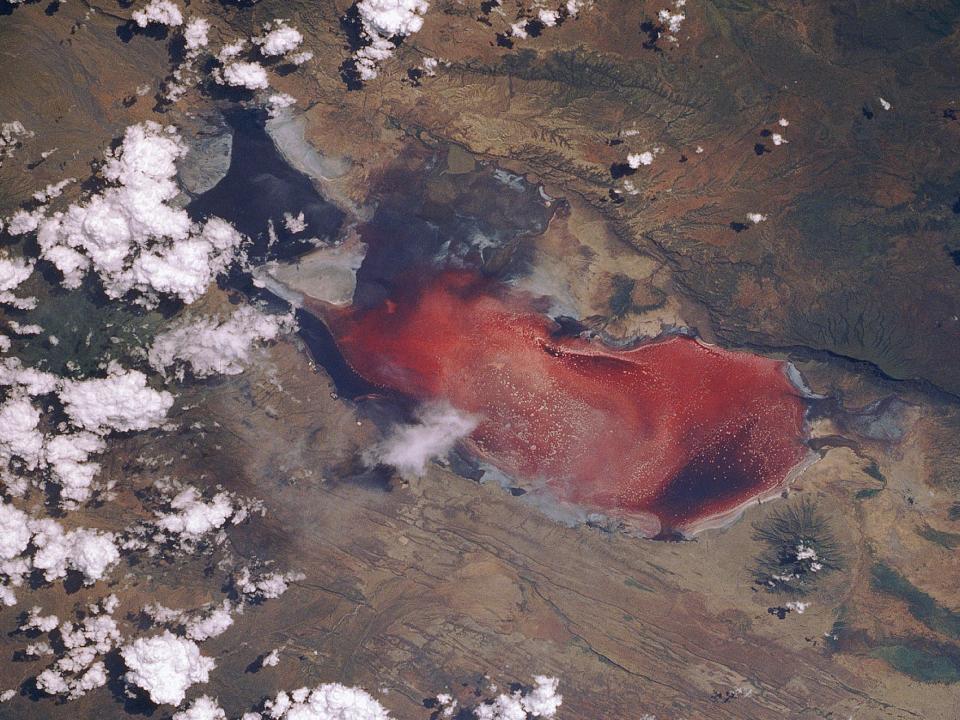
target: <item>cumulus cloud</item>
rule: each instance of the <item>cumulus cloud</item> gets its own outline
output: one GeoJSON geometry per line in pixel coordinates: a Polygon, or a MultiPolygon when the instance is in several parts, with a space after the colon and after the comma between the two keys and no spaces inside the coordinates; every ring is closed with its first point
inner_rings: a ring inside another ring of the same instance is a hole
{"type": "Polygon", "coordinates": [[[182,704],[187,689],[194,684],[209,682],[209,672],[215,668],[214,660],[201,654],[198,645],[191,640],[179,637],[165,630],[161,635],[136,639],[121,649],[120,653],[128,670],[125,676],[127,682],[144,690],[155,704],[168,704],[176,706],[182,704]]]}
{"type": "Polygon", "coordinates": [[[28,613],[26,619],[19,627],[20,631],[37,630],[44,633],[48,633],[57,628],[60,624],[58,616],[54,615],[41,616],[42,608],[38,606],[33,606],[28,613]]]}
{"type": "Polygon", "coordinates": [[[642,166],[648,166],[652,164],[656,155],[660,152],[660,148],[655,148],[651,151],[646,151],[638,153],[630,153],[627,157],[627,163],[631,169],[635,170],[642,166]]]}
{"type": "Polygon", "coordinates": [[[97,433],[105,433],[111,431],[142,431],[161,425],[173,403],[173,396],[168,392],[155,390],[147,386],[145,375],[141,371],[123,369],[112,363],[107,377],[90,379],[64,381],[58,395],[71,422],[79,428],[97,433]]]}
{"type": "Polygon", "coordinates": [[[291,107],[296,104],[296,99],[290,95],[285,93],[273,93],[268,97],[267,104],[269,114],[271,118],[279,117],[283,109],[291,107]]]}
{"type": "Polygon", "coordinates": [[[681,10],[686,4],[686,0],[676,0],[674,3],[674,9],[661,9],[658,14],[658,19],[667,29],[671,33],[678,33],[684,20],[686,19],[686,15],[681,10]]]}
{"type": "Polygon", "coordinates": [[[372,696],[361,688],[344,686],[338,683],[327,683],[311,689],[305,687],[289,692],[281,691],[274,699],[265,701],[265,715],[274,720],[389,720],[389,713],[372,696]]]}
{"type": "Polygon", "coordinates": [[[8,320],[7,325],[12,332],[18,335],[40,335],[43,331],[42,326],[35,324],[23,324],[17,321],[12,320],[8,320]]]}
{"type": "Polygon", "coordinates": [[[152,23],[174,27],[179,26],[183,23],[182,13],[177,5],[169,0],[151,0],[145,7],[133,13],[132,18],[139,27],[143,28],[152,23]]]}
{"type": "Polygon", "coordinates": [[[263,657],[260,662],[261,667],[274,667],[278,665],[280,661],[280,648],[275,648],[265,655],[263,657]]]}
{"type": "Polygon", "coordinates": [[[253,38],[253,42],[260,47],[260,52],[267,57],[282,56],[298,48],[303,41],[303,36],[299,31],[287,24],[285,20],[278,19],[264,25],[264,34],[258,37],[253,38]]]}
{"type": "Polygon", "coordinates": [[[35,569],[48,583],[64,577],[72,570],[81,574],[84,584],[90,585],[106,577],[119,560],[119,551],[113,533],[80,527],[65,531],[57,521],[49,518],[35,519],[11,504],[0,502],[0,578],[3,582],[0,595],[6,605],[16,604],[16,596],[10,588],[20,586],[25,576],[35,569]]]}
{"type": "Polygon", "coordinates": [[[23,258],[10,258],[5,254],[0,253],[0,304],[7,304],[24,309],[30,309],[37,302],[32,298],[19,298],[12,292],[30,277],[33,271],[34,263],[23,258]]]}
{"type": "Polygon", "coordinates": [[[172,512],[158,514],[156,525],[169,534],[179,536],[182,540],[195,541],[225,525],[227,521],[233,517],[235,509],[228,492],[219,492],[208,501],[205,500],[199,490],[192,486],[186,486],[171,499],[169,504],[172,512]]]}
{"type": "MultiPolygon", "coordinates": [[[[120,633],[111,615],[120,603],[115,595],[110,595],[98,603],[88,605],[79,622],[65,622],[59,625],[59,641],[56,645],[62,649],[56,662],[38,675],[35,682],[39,690],[52,695],[62,695],[69,699],[75,699],[84,695],[91,690],[105,685],[108,678],[105,663],[98,658],[108,652],[120,642],[120,633]]],[[[49,643],[37,643],[27,647],[27,653],[34,656],[54,653],[49,643]]]]}
{"type": "Polygon", "coordinates": [[[225,271],[239,254],[242,236],[220,218],[210,218],[202,226],[192,223],[185,210],[169,204],[179,193],[175,180],[176,162],[188,152],[175,128],[149,121],[127,128],[120,148],[107,152],[102,174],[113,186],[40,222],[37,237],[42,256],[54,264],[63,276],[63,285],[72,288],[78,287],[84,275],[91,269],[99,276],[109,298],[120,298],[132,291],[140,293],[139,303],[154,306],[161,295],[171,295],[189,303],[197,299],[217,275],[225,271]]]}
{"type": "Polygon", "coordinates": [[[35,133],[27,129],[20,120],[14,120],[0,123],[0,167],[2,167],[4,160],[12,156],[16,149],[22,145],[23,140],[33,137],[35,133]]]}
{"type": "Polygon", "coordinates": [[[20,209],[7,219],[7,231],[10,235],[17,236],[23,235],[32,232],[36,230],[44,215],[44,208],[40,207],[32,210],[20,209]]]}
{"type": "Polygon", "coordinates": [[[289,589],[289,583],[299,581],[306,577],[300,572],[290,572],[284,573],[273,571],[255,577],[249,568],[244,567],[232,577],[232,585],[236,594],[246,602],[255,603],[268,599],[274,599],[279,597],[289,589]]]}
{"type": "Polygon", "coordinates": [[[209,40],[208,35],[210,29],[210,25],[209,21],[202,17],[192,17],[184,28],[184,39],[188,52],[197,53],[208,45],[209,40]]]}
{"type": "Polygon", "coordinates": [[[67,178],[56,183],[48,184],[43,190],[35,192],[32,197],[38,202],[45,203],[60,196],[68,185],[75,182],[75,178],[67,178]]]}
{"type": "Polygon", "coordinates": [[[223,604],[188,620],[185,625],[185,633],[187,637],[198,642],[221,635],[234,623],[229,602],[224,600],[223,604]]]}
{"type": "Polygon", "coordinates": [[[89,585],[105,577],[110,569],[119,561],[119,551],[115,543],[115,537],[112,533],[83,528],[74,529],[67,532],[53,519],[45,518],[31,521],[32,543],[35,549],[32,560],[33,567],[42,572],[48,582],[66,576],[68,570],[76,570],[83,575],[84,583],[89,585]]]}
{"type": "Polygon", "coordinates": [[[28,471],[36,469],[42,463],[44,438],[39,429],[40,413],[27,396],[15,396],[7,399],[0,407],[0,465],[5,466],[14,458],[18,458],[28,471]]]}
{"type": "Polygon", "coordinates": [[[296,324],[292,315],[268,315],[251,306],[241,306],[226,321],[216,317],[205,317],[182,320],[166,331],[157,336],[148,354],[150,365],[159,372],[163,373],[169,368],[174,367],[178,378],[183,379],[187,368],[195,377],[202,378],[217,374],[233,375],[241,373],[249,362],[252,349],[256,344],[273,340],[282,334],[293,330],[296,324]]]}
{"type": "Polygon", "coordinates": [[[43,395],[53,392],[59,384],[59,377],[51,373],[24,366],[19,358],[11,357],[0,360],[0,386],[16,387],[31,396],[43,395]]]}
{"type": "Polygon", "coordinates": [[[380,463],[393,466],[402,476],[423,476],[428,460],[445,456],[456,443],[468,435],[477,425],[478,419],[444,404],[426,404],[418,410],[416,423],[395,427],[387,437],[368,452],[367,459],[371,464],[380,463]]]}
{"type": "Polygon", "coordinates": [[[223,68],[218,68],[214,73],[214,80],[221,84],[253,90],[265,90],[269,88],[269,81],[266,70],[263,66],[255,62],[243,61],[237,61],[226,64],[223,68]]]}
{"type": "Polygon", "coordinates": [[[29,526],[29,516],[11,504],[0,501],[0,575],[5,576],[7,585],[0,587],[0,600],[7,606],[16,604],[16,597],[9,585],[17,586],[21,584],[23,576],[27,573],[29,566],[21,557],[29,545],[32,535],[29,526]]]}
{"type": "Polygon", "coordinates": [[[186,710],[175,713],[172,717],[172,720],[228,720],[224,711],[219,705],[217,700],[206,695],[197,698],[190,704],[186,710]]]}
{"type": "Polygon", "coordinates": [[[419,31],[423,24],[423,16],[429,8],[428,0],[361,0],[355,4],[361,23],[363,38],[367,44],[355,53],[354,58],[359,78],[365,81],[378,77],[380,63],[391,56],[396,48],[391,38],[408,36],[419,31]]]}
{"type": "Polygon", "coordinates": [[[479,705],[473,711],[477,720],[523,720],[529,717],[550,719],[555,717],[558,709],[562,702],[562,695],[557,693],[558,679],[539,675],[534,677],[534,686],[528,690],[519,690],[510,694],[500,694],[492,702],[479,705]]]}
{"type": "Polygon", "coordinates": [[[285,228],[290,232],[296,234],[304,231],[307,229],[308,225],[304,218],[304,213],[301,211],[296,217],[290,213],[284,213],[284,218],[283,220],[285,228]]]}
{"type": "Polygon", "coordinates": [[[94,480],[101,467],[89,457],[101,453],[106,447],[104,436],[113,431],[143,430],[158,426],[164,419],[173,399],[171,394],[146,387],[146,376],[138,371],[127,371],[111,363],[106,379],[62,380],[55,375],[24,366],[18,358],[5,358],[0,361],[0,385],[14,389],[7,399],[0,405],[0,476],[11,493],[22,494],[26,482],[6,469],[15,458],[20,469],[27,471],[46,470],[48,479],[60,485],[60,505],[65,508],[87,501],[100,486],[94,480]],[[58,433],[46,433],[40,430],[41,413],[29,397],[51,394],[55,391],[76,431],[70,432],[64,424],[58,433]]]}
{"type": "Polygon", "coordinates": [[[224,529],[228,522],[234,525],[244,522],[252,512],[264,513],[262,503],[243,498],[223,490],[218,491],[208,499],[197,488],[177,480],[162,478],[153,485],[161,508],[154,510],[155,518],[152,522],[140,523],[129,528],[121,544],[125,550],[146,550],[151,557],[171,549],[188,552],[204,543],[221,544],[226,538],[224,529]]]}
{"type": "Polygon", "coordinates": [[[44,457],[54,481],[60,485],[61,506],[67,506],[71,503],[81,503],[89,500],[95,487],[94,479],[100,470],[100,464],[89,460],[90,456],[103,452],[107,446],[102,436],[84,431],[79,433],[56,435],[47,440],[44,451],[44,457]]]}

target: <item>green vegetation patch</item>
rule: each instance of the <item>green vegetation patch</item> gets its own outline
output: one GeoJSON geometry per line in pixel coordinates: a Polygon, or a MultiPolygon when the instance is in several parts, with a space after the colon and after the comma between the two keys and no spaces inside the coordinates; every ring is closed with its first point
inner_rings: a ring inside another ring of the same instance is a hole
{"type": "Polygon", "coordinates": [[[907,578],[891,567],[881,562],[876,562],[872,569],[873,588],[906,602],[910,613],[916,619],[932,630],[955,639],[960,639],[960,614],[938,604],[935,599],[912,584],[907,578]]]}

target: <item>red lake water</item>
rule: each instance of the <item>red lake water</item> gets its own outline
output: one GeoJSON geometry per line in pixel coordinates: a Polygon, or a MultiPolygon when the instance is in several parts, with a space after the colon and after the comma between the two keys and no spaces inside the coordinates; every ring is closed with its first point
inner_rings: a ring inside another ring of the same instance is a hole
{"type": "Polygon", "coordinates": [[[447,271],[367,308],[338,311],[327,319],[341,353],[357,373],[374,384],[426,401],[444,401],[481,419],[469,440],[474,452],[523,485],[544,488],[560,500],[617,517],[657,518],[662,532],[688,530],[779,488],[806,454],[804,417],[806,404],[780,361],[706,345],[690,337],[676,336],[624,350],[613,349],[597,341],[556,336],[554,322],[535,310],[534,300],[471,273],[447,271]]]}

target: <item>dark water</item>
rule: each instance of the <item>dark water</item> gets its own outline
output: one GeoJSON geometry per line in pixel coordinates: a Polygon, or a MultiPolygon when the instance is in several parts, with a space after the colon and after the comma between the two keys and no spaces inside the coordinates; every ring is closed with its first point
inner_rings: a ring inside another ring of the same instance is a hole
{"type": "MultiPolygon", "coordinates": [[[[457,175],[447,174],[442,159],[425,158],[422,172],[399,170],[386,173],[374,192],[378,205],[372,219],[357,228],[369,250],[358,272],[354,304],[358,308],[376,305],[388,297],[396,297],[399,290],[421,282],[450,267],[478,269],[491,276],[501,277],[522,273],[527,257],[525,239],[545,231],[553,210],[545,204],[536,186],[488,167],[457,175]]],[[[340,395],[347,398],[392,394],[362,379],[344,360],[330,331],[321,320],[303,311],[298,314],[302,337],[315,361],[329,373],[340,395]]]]}
{"type": "MultiPolygon", "coordinates": [[[[476,269],[489,276],[504,279],[524,273],[529,257],[527,239],[544,231],[554,210],[543,201],[537,186],[487,166],[461,175],[447,173],[443,155],[427,155],[413,160],[420,170],[399,169],[386,172],[372,194],[378,206],[371,219],[357,228],[368,249],[358,273],[353,305],[358,308],[375,306],[388,297],[396,297],[401,289],[415,285],[450,267],[476,269]]],[[[406,405],[399,395],[365,381],[347,364],[324,322],[306,312],[299,312],[300,334],[316,363],[328,371],[340,395],[347,398],[394,396],[394,401],[406,405]]]]}
{"type": "Polygon", "coordinates": [[[427,155],[418,159],[421,169],[413,171],[406,167],[388,171],[375,189],[378,206],[373,218],[358,229],[369,250],[358,273],[355,306],[370,307],[393,295],[398,283],[407,283],[415,275],[431,276],[445,269],[456,268],[476,269],[489,276],[505,279],[523,274],[529,265],[529,238],[541,234],[546,228],[554,209],[546,205],[535,185],[491,167],[481,167],[469,173],[453,174],[446,172],[445,158],[427,155]]]}
{"type": "Polygon", "coordinates": [[[227,175],[214,187],[190,203],[186,209],[195,220],[210,215],[221,216],[254,241],[250,256],[255,260],[292,258],[313,248],[306,238],[330,240],[336,237],[344,221],[345,213],[319,195],[310,178],[287,164],[264,129],[265,114],[257,111],[233,111],[224,115],[233,132],[231,163],[227,175]],[[307,229],[294,235],[284,228],[283,217],[285,212],[296,216],[303,211],[307,229]],[[279,243],[268,249],[268,223],[272,219],[279,243]]]}
{"type": "Polygon", "coordinates": [[[352,369],[340,352],[330,331],[322,321],[306,311],[298,310],[296,316],[299,327],[299,334],[308,348],[315,362],[323,367],[333,382],[338,394],[345,398],[352,399],[380,393],[380,388],[364,379],[352,369]]]}

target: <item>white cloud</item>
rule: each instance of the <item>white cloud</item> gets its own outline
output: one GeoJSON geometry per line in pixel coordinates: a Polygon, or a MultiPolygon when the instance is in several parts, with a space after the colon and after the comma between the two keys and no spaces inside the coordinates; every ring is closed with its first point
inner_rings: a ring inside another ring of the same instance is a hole
{"type": "Polygon", "coordinates": [[[270,87],[266,69],[258,63],[245,61],[236,61],[228,64],[214,72],[214,79],[220,84],[245,88],[251,90],[264,90],[270,87]]]}
{"type": "Polygon", "coordinates": [[[228,720],[224,711],[219,705],[216,699],[204,695],[197,698],[190,704],[186,710],[178,712],[173,715],[172,720],[228,720]]]}
{"type": "Polygon", "coordinates": [[[767,216],[760,213],[750,212],[746,216],[749,221],[755,224],[762,222],[767,220],[767,216]]]}
{"type": "MultiPolygon", "coordinates": [[[[36,682],[38,689],[53,695],[64,695],[68,699],[75,699],[84,695],[91,690],[105,685],[108,678],[105,664],[97,658],[108,652],[120,642],[121,636],[112,615],[119,603],[116,595],[109,595],[99,602],[88,605],[80,622],[66,621],[59,625],[60,642],[56,645],[63,648],[55,663],[38,675],[36,682]]],[[[26,649],[27,654],[34,656],[55,654],[48,642],[30,644],[26,649]]],[[[45,632],[52,632],[54,628],[48,623],[45,632]]]]}
{"type": "Polygon", "coordinates": [[[187,614],[182,610],[169,608],[158,603],[153,603],[147,605],[142,608],[142,612],[149,616],[155,623],[162,624],[181,624],[187,614]]]}
{"type": "MultiPolygon", "coordinates": [[[[115,365],[110,366],[107,379],[63,380],[52,374],[24,367],[18,358],[0,359],[0,386],[11,386],[16,390],[0,408],[0,466],[16,457],[26,470],[46,469],[50,480],[60,485],[60,505],[66,509],[89,500],[94,490],[101,488],[94,480],[101,467],[89,457],[100,453],[106,448],[103,436],[111,431],[141,430],[156,426],[163,421],[172,402],[172,395],[146,388],[145,376],[137,371],[125,371],[115,365]],[[56,392],[73,423],[80,428],[79,432],[66,432],[62,426],[60,434],[45,434],[39,429],[40,413],[27,398],[56,392]]],[[[12,475],[5,474],[3,478],[11,491],[12,475]]]]}
{"type": "Polygon", "coordinates": [[[101,453],[106,447],[105,440],[99,435],[86,431],[77,433],[57,435],[47,440],[44,452],[45,459],[54,480],[60,485],[61,501],[62,506],[85,502],[90,499],[92,492],[96,487],[94,479],[100,469],[100,465],[89,460],[89,455],[101,453]]]}
{"type": "Polygon", "coordinates": [[[292,233],[299,233],[305,231],[308,226],[304,218],[304,214],[302,211],[296,216],[294,216],[290,213],[284,213],[284,218],[283,220],[285,228],[292,233]]]}
{"type": "Polygon", "coordinates": [[[421,62],[421,68],[425,76],[432,77],[436,75],[436,71],[439,66],[440,62],[437,58],[429,57],[424,57],[421,62]]]}
{"type": "Polygon", "coordinates": [[[32,561],[33,567],[42,571],[46,580],[50,581],[66,576],[68,570],[76,570],[83,574],[85,584],[91,584],[105,577],[110,569],[119,561],[119,553],[112,533],[86,528],[77,528],[65,533],[60,525],[54,520],[47,518],[31,521],[29,526],[33,534],[32,543],[36,549],[32,561]]]}
{"type": "Polygon", "coordinates": [[[28,526],[29,516],[11,504],[0,501],[0,561],[5,562],[17,558],[27,549],[32,535],[28,526]]]}
{"type": "Polygon", "coordinates": [[[173,403],[173,396],[168,392],[155,390],[147,386],[146,377],[141,371],[125,370],[113,363],[106,378],[64,381],[58,395],[71,422],[79,428],[98,433],[113,431],[141,431],[160,426],[173,403]]]}
{"type": "Polygon", "coordinates": [[[39,429],[40,413],[26,396],[7,398],[0,406],[0,466],[5,467],[13,457],[20,459],[29,471],[36,469],[43,460],[43,435],[39,429]]]}
{"type": "Polygon", "coordinates": [[[57,628],[60,624],[58,616],[52,614],[45,616],[41,615],[42,608],[38,606],[33,606],[28,613],[26,618],[19,628],[22,632],[34,629],[44,633],[48,633],[57,628]]]}
{"type": "Polygon", "coordinates": [[[193,224],[184,209],[169,204],[180,192],[175,182],[176,162],[188,152],[175,128],[149,121],[126,128],[123,142],[117,150],[107,152],[102,175],[114,184],[82,204],[71,205],[65,212],[57,212],[39,224],[37,236],[42,256],[60,269],[67,287],[78,287],[85,273],[92,268],[99,276],[109,297],[120,298],[133,290],[142,294],[138,302],[148,306],[156,305],[160,293],[171,294],[188,303],[200,296],[216,275],[224,271],[239,253],[242,236],[222,220],[210,217],[203,226],[193,224]]]}
{"type": "Polygon", "coordinates": [[[528,35],[526,28],[527,22],[524,18],[511,25],[509,31],[511,36],[520,39],[526,39],[528,35]]]}
{"type": "Polygon", "coordinates": [[[370,80],[376,78],[379,71],[378,64],[392,55],[395,47],[390,39],[397,36],[404,37],[419,31],[423,24],[423,15],[429,8],[428,0],[360,0],[356,5],[361,20],[364,37],[368,44],[354,55],[361,80],[370,80]]]}
{"type": "Polygon", "coordinates": [[[187,639],[178,637],[167,631],[159,635],[145,638],[138,638],[121,649],[121,655],[128,669],[125,677],[127,682],[146,691],[154,704],[168,704],[176,706],[183,702],[186,691],[192,684],[205,683],[209,680],[209,673],[215,666],[213,659],[202,655],[196,643],[187,639]]]}
{"type": "Polygon", "coordinates": [[[148,554],[155,555],[163,551],[165,546],[173,546],[184,552],[190,552],[199,543],[221,544],[227,538],[224,529],[228,521],[235,526],[247,519],[251,512],[264,512],[262,503],[243,498],[222,490],[207,500],[199,490],[183,482],[162,477],[153,484],[163,508],[155,510],[155,521],[147,523],[141,523],[129,528],[122,544],[123,548],[129,550],[147,550],[148,554]]]}
{"type": "Polygon", "coordinates": [[[68,560],[71,567],[81,572],[84,576],[85,584],[91,584],[95,581],[104,578],[111,567],[119,561],[119,552],[114,541],[113,533],[81,528],[67,532],[66,539],[70,546],[68,560]]]}
{"type": "Polygon", "coordinates": [[[162,373],[168,368],[176,366],[178,378],[182,379],[187,366],[195,377],[201,378],[216,374],[232,375],[241,373],[249,362],[252,348],[257,343],[276,339],[280,334],[292,331],[296,325],[292,315],[268,315],[251,306],[242,306],[235,311],[231,317],[224,321],[217,317],[205,317],[183,320],[174,324],[172,328],[158,335],[148,353],[148,359],[152,367],[162,373]]]}
{"type": "Polygon", "coordinates": [[[284,55],[291,52],[299,47],[303,40],[302,34],[294,28],[287,25],[285,20],[278,19],[264,25],[265,34],[259,37],[253,38],[253,42],[260,46],[260,51],[264,56],[271,57],[284,55]]]}
{"type": "Polygon", "coordinates": [[[261,667],[274,667],[278,665],[280,660],[280,648],[275,648],[265,655],[261,660],[261,667]]]}
{"type": "Polygon", "coordinates": [[[176,27],[183,23],[182,15],[178,6],[169,0],[151,0],[145,7],[133,13],[132,18],[141,29],[152,23],[176,27]]]}
{"type": "Polygon", "coordinates": [[[402,476],[423,476],[428,460],[445,456],[457,442],[467,436],[477,425],[479,419],[458,411],[450,406],[442,404],[430,404],[420,407],[416,423],[394,427],[389,436],[368,452],[368,462],[394,466],[402,476]]]}
{"type": "Polygon", "coordinates": [[[33,198],[37,201],[43,203],[60,196],[65,188],[70,184],[75,182],[75,178],[67,178],[56,183],[48,184],[44,189],[33,194],[33,198]]]}
{"type": "Polygon", "coordinates": [[[685,0],[683,2],[679,1],[675,4],[676,12],[666,9],[661,9],[658,14],[659,21],[664,24],[670,33],[678,33],[684,20],[686,19],[686,15],[678,10],[685,4],[685,0]]]}
{"type": "Polygon", "coordinates": [[[22,209],[15,212],[11,217],[7,218],[7,231],[10,235],[17,236],[26,234],[36,230],[44,215],[44,208],[40,207],[30,211],[22,209]]]}
{"type": "Polygon", "coordinates": [[[559,15],[557,11],[545,9],[540,9],[538,12],[538,19],[545,27],[552,27],[556,25],[559,18],[559,15]]]}
{"type": "Polygon", "coordinates": [[[521,702],[525,711],[536,717],[553,718],[562,702],[562,696],[557,692],[559,681],[555,678],[537,674],[534,678],[534,686],[532,690],[522,695],[521,702]]]}
{"type": "Polygon", "coordinates": [[[195,54],[207,46],[209,42],[208,35],[210,29],[210,25],[209,21],[202,17],[192,17],[184,28],[184,38],[186,45],[186,49],[190,52],[195,54]]]}
{"type": "Polygon", "coordinates": [[[304,64],[313,58],[314,54],[310,51],[303,51],[295,53],[290,53],[284,57],[284,62],[298,66],[304,64]]]}
{"type": "Polygon", "coordinates": [[[43,332],[42,326],[35,324],[21,324],[20,322],[8,319],[7,324],[12,332],[18,335],[37,335],[43,332]]]}
{"type": "Polygon", "coordinates": [[[2,167],[4,159],[11,157],[16,149],[21,145],[23,140],[33,137],[35,133],[26,129],[22,122],[17,120],[0,123],[0,167],[2,167]]]}
{"type": "Polygon", "coordinates": [[[389,713],[368,693],[360,688],[344,686],[338,683],[327,683],[319,686],[311,690],[305,687],[288,693],[282,691],[272,700],[265,701],[266,715],[274,720],[389,720],[389,713]]]}
{"type": "Polygon", "coordinates": [[[637,169],[641,166],[648,166],[652,164],[654,159],[654,153],[650,151],[645,151],[641,153],[630,153],[627,157],[627,162],[630,168],[637,169]]]}
{"type": "MultiPolygon", "coordinates": [[[[290,95],[285,93],[274,93],[269,96],[268,101],[268,109],[270,117],[274,118],[278,117],[283,109],[290,107],[296,104],[296,99],[290,95]]],[[[290,214],[286,213],[285,216],[290,214]]]]}
{"type": "Polygon", "coordinates": [[[225,601],[222,605],[198,617],[192,618],[185,624],[185,633],[188,638],[200,642],[220,635],[228,629],[233,623],[229,601],[225,601]]]}
{"type": "Polygon", "coordinates": [[[278,572],[266,573],[254,578],[249,568],[243,567],[233,578],[233,586],[237,593],[247,602],[257,602],[267,599],[274,599],[279,597],[289,589],[289,583],[301,580],[306,577],[301,573],[295,572],[282,573],[278,572]]]}
{"type": "Polygon", "coordinates": [[[491,704],[480,704],[472,710],[478,720],[524,720],[528,717],[550,719],[554,718],[562,701],[562,695],[557,693],[558,679],[540,675],[534,677],[534,687],[526,692],[517,691],[511,694],[499,694],[491,704]]]}
{"type": "Polygon", "coordinates": [[[892,104],[888,101],[881,97],[880,96],[879,101],[882,107],[885,111],[889,111],[892,107],[892,104]]]}
{"type": "Polygon", "coordinates": [[[166,513],[159,513],[156,522],[158,527],[168,533],[179,536],[184,540],[199,540],[205,535],[222,527],[234,515],[235,509],[229,494],[225,492],[218,493],[208,502],[204,500],[202,495],[195,487],[186,486],[171,499],[170,506],[174,512],[166,513]]]}
{"type": "Polygon", "coordinates": [[[19,387],[30,396],[44,395],[53,392],[57,387],[59,380],[58,376],[50,373],[23,366],[22,361],[14,356],[0,360],[0,386],[12,386],[19,387]]]}

